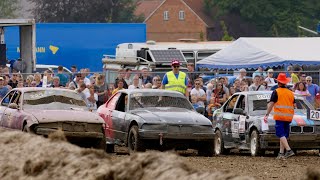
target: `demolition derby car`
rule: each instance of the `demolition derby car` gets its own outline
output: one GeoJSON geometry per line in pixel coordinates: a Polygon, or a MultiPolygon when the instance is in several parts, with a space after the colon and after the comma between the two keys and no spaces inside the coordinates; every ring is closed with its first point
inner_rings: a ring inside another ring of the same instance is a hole
{"type": "Polygon", "coordinates": [[[91,147],[105,149],[106,144],[104,132],[104,123],[103,119],[94,113],[88,111],[86,104],[80,95],[73,91],[64,89],[54,88],[42,88],[39,87],[35,88],[16,88],[12,90],[1,100],[0,113],[1,118],[0,122],[0,126],[4,128],[21,130],[25,132],[35,133],[36,134],[46,136],[58,130],[62,130],[69,141],[76,144],[87,147],[91,147]]]}
{"type": "Polygon", "coordinates": [[[200,155],[209,156],[214,155],[213,148],[214,133],[211,121],[202,115],[196,112],[190,102],[180,93],[172,91],[151,89],[137,89],[133,90],[122,90],[114,95],[103,105],[99,107],[97,111],[104,119],[106,123],[106,128],[107,152],[114,152],[114,145],[128,146],[129,152],[144,151],[147,149],[159,149],[163,150],[170,149],[176,149],[181,150],[190,148],[197,149],[200,155]]]}
{"type": "MultiPolygon", "coordinates": [[[[213,113],[213,126],[215,130],[215,154],[218,155],[226,153],[231,149],[249,150],[252,156],[263,155],[266,150],[273,150],[276,154],[279,149],[279,140],[275,134],[275,122],[272,113],[269,117],[268,124],[264,123],[263,119],[266,113],[268,101],[270,100],[272,91],[256,91],[254,92],[242,92],[234,94],[222,107],[213,113]]],[[[295,99],[296,104],[295,113],[292,123],[290,125],[290,135],[288,142],[293,150],[307,149],[320,149],[320,121],[314,120],[307,118],[308,112],[310,111],[314,114],[311,116],[316,116],[317,112],[313,110],[313,106],[306,101],[304,97],[298,96],[296,94],[295,99]]]]}

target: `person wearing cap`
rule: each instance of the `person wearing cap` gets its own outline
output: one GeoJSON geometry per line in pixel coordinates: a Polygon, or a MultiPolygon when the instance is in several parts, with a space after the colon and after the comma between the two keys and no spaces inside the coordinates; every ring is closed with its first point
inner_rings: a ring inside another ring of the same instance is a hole
{"type": "Polygon", "coordinates": [[[186,73],[179,71],[180,64],[179,60],[172,60],[171,67],[172,65],[172,71],[167,72],[164,76],[162,82],[162,89],[170,90],[179,92],[183,94],[187,97],[189,97],[189,94],[187,90],[188,81],[187,78],[186,73]]]}
{"type": "Polygon", "coordinates": [[[4,83],[5,80],[1,75],[0,80],[0,99],[1,99],[7,94],[9,90],[7,86],[5,86],[5,81],[4,83]]]}
{"type": "Polygon", "coordinates": [[[273,69],[268,69],[267,74],[267,78],[264,80],[267,84],[269,90],[272,86],[276,85],[276,82],[274,78],[273,79],[274,71],[273,69]]]}
{"type": "Polygon", "coordinates": [[[292,80],[289,78],[287,78],[285,73],[279,73],[277,80],[278,82],[278,88],[272,92],[272,94],[270,100],[268,104],[267,112],[264,118],[264,122],[268,124],[268,117],[273,108],[273,112],[274,110],[273,118],[275,121],[275,125],[276,135],[280,140],[280,151],[278,155],[277,159],[280,159],[287,158],[294,155],[294,153],[291,149],[288,143],[287,138],[289,137],[290,129],[290,124],[293,118],[294,113],[295,101],[293,92],[286,88],[286,84],[290,82],[292,80]],[[286,153],[284,153],[284,150],[286,150],[286,153]]]}

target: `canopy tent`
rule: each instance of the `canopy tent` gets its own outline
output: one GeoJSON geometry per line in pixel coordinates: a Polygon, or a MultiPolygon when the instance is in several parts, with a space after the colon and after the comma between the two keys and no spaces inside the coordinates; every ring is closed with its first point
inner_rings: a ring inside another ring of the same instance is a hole
{"type": "Polygon", "coordinates": [[[291,64],[298,65],[320,65],[320,38],[316,37],[308,38],[240,38],[227,47],[212,55],[197,62],[197,67],[202,68],[206,68],[213,69],[211,68],[228,69],[251,68],[257,68],[261,66],[265,68],[275,66],[287,66],[291,64]]]}

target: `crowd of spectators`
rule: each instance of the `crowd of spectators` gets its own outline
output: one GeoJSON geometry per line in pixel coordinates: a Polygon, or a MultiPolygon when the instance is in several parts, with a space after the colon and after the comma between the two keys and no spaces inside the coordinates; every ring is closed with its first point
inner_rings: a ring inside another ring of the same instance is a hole
{"type": "MultiPolygon", "coordinates": [[[[10,72],[10,69],[6,67],[1,69],[0,84],[0,98],[4,97],[10,89],[18,87],[41,87],[64,88],[74,90],[82,96],[90,108],[95,109],[106,102],[111,95],[122,89],[141,89],[145,88],[154,89],[160,89],[164,79],[162,79],[163,75],[155,75],[150,73],[147,68],[135,73],[130,69],[125,69],[119,70],[116,78],[113,83],[107,83],[105,74],[101,73],[90,73],[90,69],[81,69],[79,72],[74,65],[71,69],[73,74],[63,74],[63,66],[59,66],[58,71],[54,73],[50,69],[44,72],[26,76],[14,71],[10,72]]],[[[236,92],[251,91],[257,91],[274,90],[277,86],[277,82],[275,78],[273,68],[266,71],[260,67],[248,77],[246,69],[239,69],[239,75],[234,79],[229,79],[230,77],[226,76],[215,78],[208,83],[204,84],[202,77],[195,73],[193,64],[188,64],[188,87],[190,101],[198,112],[210,117],[213,111],[221,106],[231,96],[236,92]]],[[[319,107],[320,103],[316,101],[320,90],[317,84],[312,83],[312,77],[303,73],[301,68],[294,68],[290,65],[287,70],[290,73],[292,81],[289,87],[292,91],[303,96],[312,104],[316,107],[319,107]]]]}

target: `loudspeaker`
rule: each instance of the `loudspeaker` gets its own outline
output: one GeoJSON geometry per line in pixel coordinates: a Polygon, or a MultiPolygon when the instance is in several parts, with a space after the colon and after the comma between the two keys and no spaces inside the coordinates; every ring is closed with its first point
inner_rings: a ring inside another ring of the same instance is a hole
{"type": "Polygon", "coordinates": [[[6,53],[6,44],[0,44],[0,66],[5,66],[7,62],[6,53]]]}

